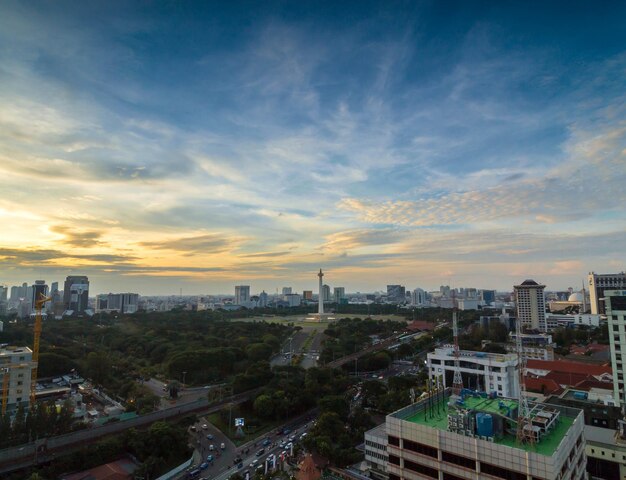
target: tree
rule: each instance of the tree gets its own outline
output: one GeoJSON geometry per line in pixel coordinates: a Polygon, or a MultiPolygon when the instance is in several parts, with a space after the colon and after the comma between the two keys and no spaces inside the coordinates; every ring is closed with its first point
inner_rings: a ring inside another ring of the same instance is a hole
{"type": "Polygon", "coordinates": [[[102,352],[92,352],[87,355],[86,368],[87,376],[91,378],[96,384],[103,384],[109,376],[111,371],[111,365],[107,356],[102,352]]]}
{"type": "Polygon", "coordinates": [[[275,409],[274,402],[270,395],[262,394],[255,399],[253,406],[254,411],[259,417],[264,418],[271,418],[274,414],[275,409]]]}

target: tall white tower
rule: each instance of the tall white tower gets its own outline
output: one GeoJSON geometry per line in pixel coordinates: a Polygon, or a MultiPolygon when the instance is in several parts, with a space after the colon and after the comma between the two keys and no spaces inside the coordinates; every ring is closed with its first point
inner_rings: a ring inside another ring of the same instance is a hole
{"type": "Polygon", "coordinates": [[[323,277],[324,275],[321,268],[318,274],[319,280],[319,288],[318,292],[319,297],[318,302],[319,306],[318,313],[320,316],[324,314],[324,305],[323,284],[323,277]]]}

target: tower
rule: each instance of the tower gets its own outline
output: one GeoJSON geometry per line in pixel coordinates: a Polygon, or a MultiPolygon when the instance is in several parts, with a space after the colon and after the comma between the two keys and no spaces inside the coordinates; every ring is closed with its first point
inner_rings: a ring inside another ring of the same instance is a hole
{"type": "Polygon", "coordinates": [[[516,323],[516,351],[518,359],[518,374],[519,378],[518,401],[518,419],[516,436],[518,443],[529,442],[533,443],[534,439],[532,428],[532,422],[530,408],[527,400],[524,375],[526,366],[526,360],[523,354],[523,346],[521,322],[518,316],[516,323]]]}
{"type": "Polygon", "coordinates": [[[460,367],[460,352],[458,342],[458,333],[457,312],[455,307],[453,314],[453,324],[454,346],[454,374],[453,381],[452,390],[455,395],[459,395],[463,387],[463,382],[460,367]]]}
{"type": "Polygon", "coordinates": [[[318,313],[320,316],[324,314],[324,305],[323,284],[323,277],[324,275],[321,268],[317,276],[319,277],[319,285],[318,304],[319,308],[318,309],[318,313]]]}
{"type": "Polygon", "coordinates": [[[545,333],[547,329],[545,314],[545,306],[544,293],[545,285],[541,285],[533,280],[527,279],[519,285],[514,285],[515,299],[517,310],[517,319],[520,324],[520,328],[525,327],[534,330],[538,330],[545,333]]]}

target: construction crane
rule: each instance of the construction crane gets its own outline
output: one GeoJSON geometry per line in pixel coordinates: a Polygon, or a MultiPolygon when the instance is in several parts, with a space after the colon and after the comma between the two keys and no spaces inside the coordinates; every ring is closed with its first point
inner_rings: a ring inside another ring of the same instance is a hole
{"type": "Polygon", "coordinates": [[[42,310],[45,303],[52,300],[52,298],[40,293],[39,298],[35,302],[36,313],[34,329],[34,337],[32,357],[33,367],[31,373],[31,385],[30,398],[31,406],[35,404],[36,386],[39,355],[39,348],[42,325],[42,310]]]}

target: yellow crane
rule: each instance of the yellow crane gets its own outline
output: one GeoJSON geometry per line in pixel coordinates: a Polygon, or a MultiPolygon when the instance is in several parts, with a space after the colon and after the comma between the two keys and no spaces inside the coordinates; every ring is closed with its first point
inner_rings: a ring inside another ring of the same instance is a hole
{"type": "Polygon", "coordinates": [[[32,356],[33,366],[31,373],[31,386],[30,397],[31,407],[35,402],[36,387],[39,353],[39,348],[42,325],[42,309],[46,302],[53,300],[40,292],[39,297],[35,302],[36,314],[34,329],[34,339],[32,356]]]}

